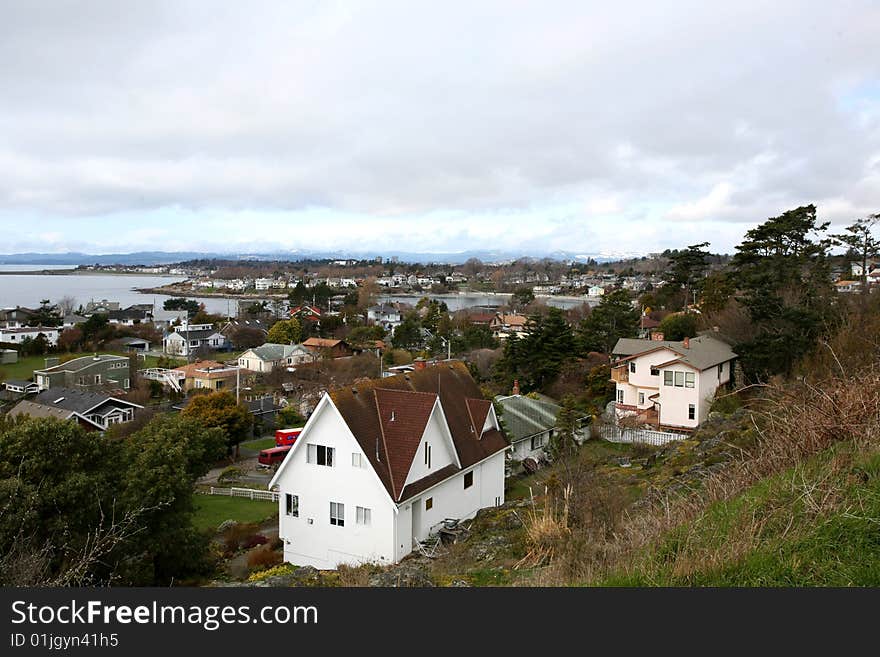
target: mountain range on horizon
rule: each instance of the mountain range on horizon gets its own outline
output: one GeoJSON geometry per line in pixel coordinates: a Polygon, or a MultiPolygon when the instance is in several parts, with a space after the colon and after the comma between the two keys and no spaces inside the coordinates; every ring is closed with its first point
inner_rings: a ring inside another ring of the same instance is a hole
{"type": "Polygon", "coordinates": [[[147,251],[128,253],[90,254],[77,252],[57,253],[33,253],[0,254],[0,265],[140,265],[149,266],[170,264],[192,260],[207,259],[286,261],[348,259],[368,260],[381,257],[385,260],[396,257],[400,262],[411,263],[462,264],[470,259],[475,258],[487,263],[504,262],[523,258],[548,259],[569,262],[586,262],[592,259],[598,262],[609,262],[622,259],[642,257],[643,253],[608,253],[586,254],[561,251],[538,253],[478,250],[448,253],[376,252],[369,253],[343,250],[327,251],[293,250],[266,253],[218,252],[179,252],[147,251]]]}

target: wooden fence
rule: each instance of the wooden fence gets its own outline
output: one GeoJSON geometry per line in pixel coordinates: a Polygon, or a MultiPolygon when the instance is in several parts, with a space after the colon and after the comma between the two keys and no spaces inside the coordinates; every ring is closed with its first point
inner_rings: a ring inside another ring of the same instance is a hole
{"type": "Polygon", "coordinates": [[[279,498],[279,493],[274,491],[233,487],[229,488],[223,487],[211,487],[207,490],[201,489],[202,494],[227,496],[248,498],[254,500],[264,500],[277,502],[279,498]]]}

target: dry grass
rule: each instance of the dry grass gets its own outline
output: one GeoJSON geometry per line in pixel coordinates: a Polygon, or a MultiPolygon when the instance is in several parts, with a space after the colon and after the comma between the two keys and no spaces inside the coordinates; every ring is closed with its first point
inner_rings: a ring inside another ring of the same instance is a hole
{"type": "MultiPolygon", "coordinates": [[[[761,544],[770,526],[778,538],[803,526],[803,516],[795,522],[795,514],[807,514],[819,521],[833,511],[854,515],[859,509],[842,508],[842,474],[851,464],[851,454],[838,452],[820,469],[809,467],[808,459],[845,440],[856,451],[875,449],[880,441],[880,372],[873,368],[851,375],[841,368],[822,382],[766,386],[764,399],[751,410],[751,425],[756,437],[755,447],[741,451],[737,459],[688,490],[657,496],[652,502],[614,517],[594,518],[573,526],[572,536],[543,551],[553,555],[552,563],[537,574],[532,583],[546,585],[600,581],[612,574],[619,575],[635,572],[649,579],[656,570],[680,576],[734,562],[761,544]],[[705,536],[714,504],[734,500],[762,480],[785,473],[784,485],[751,511],[743,511],[719,524],[713,517],[719,536],[705,536]],[[657,547],[664,539],[675,547],[659,557],[647,547],[657,547]]],[[[585,498],[576,483],[571,495],[593,505],[597,501],[585,498]]],[[[573,505],[572,512],[584,516],[584,511],[573,505]]]]}
{"type": "Polygon", "coordinates": [[[536,506],[530,487],[531,505],[526,512],[523,521],[528,552],[515,566],[515,568],[534,568],[551,562],[555,553],[571,534],[568,523],[569,517],[569,504],[572,489],[570,485],[563,488],[560,500],[545,487],[542,506],[536,506]]]}

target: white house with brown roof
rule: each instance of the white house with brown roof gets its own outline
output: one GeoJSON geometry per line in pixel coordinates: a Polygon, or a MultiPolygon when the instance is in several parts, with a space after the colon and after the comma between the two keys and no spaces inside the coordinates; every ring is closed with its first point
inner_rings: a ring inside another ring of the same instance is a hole
{"type": "Polygon", "coordinates": [[[328,570],[343,564],[398,562],[450,519],[472,518],[480,509],[504,503],[505,453],[509,448],[490,402],[480,397],[479,389],[462,362],[452,362],[398,376],[370,381],[325,394],[268,487],[279,490],[279,535],[284,543],[284,561],[328,570]]]}
{"type": "Polygon", "coordinates": [[[705,420],[717,389],[731,381],[732,367],[737,356],[726,343],[710,336],[701,336],[681,341],[649,340],[621,338],[613,348],[612,379],[616,384],[615,397],[615,411],[618,419],[629,416],[660,428],[679,429],[694,429],[705,420]]]}

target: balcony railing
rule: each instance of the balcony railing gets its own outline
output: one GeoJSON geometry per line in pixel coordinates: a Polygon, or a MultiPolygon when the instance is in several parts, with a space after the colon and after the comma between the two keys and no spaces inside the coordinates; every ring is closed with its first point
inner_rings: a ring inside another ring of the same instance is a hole
{"type": "Polygon", "coordinates": [[[622,365],[611,369],[611,380],[618,383],[628,383],[628,365],[622,365]]]}

